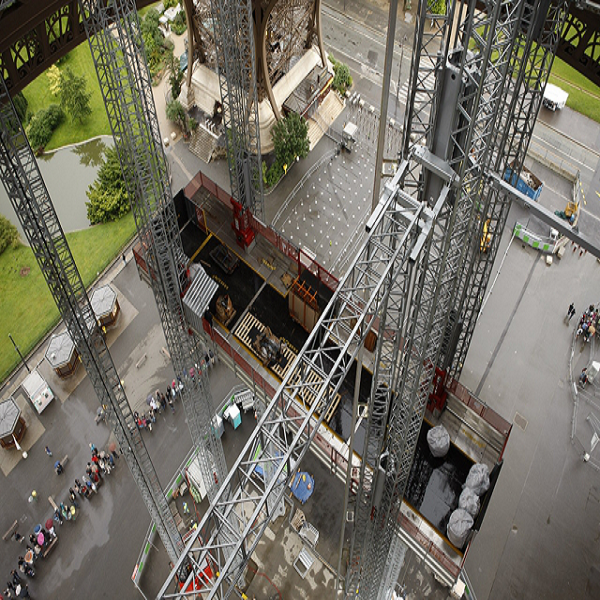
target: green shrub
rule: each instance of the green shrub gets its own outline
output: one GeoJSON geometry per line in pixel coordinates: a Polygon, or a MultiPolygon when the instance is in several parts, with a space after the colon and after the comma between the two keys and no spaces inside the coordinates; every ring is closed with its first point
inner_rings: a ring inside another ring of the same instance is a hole
{"type": "Polygon", "coordinates": [[[33,149],[42,149],[47,145],[51,138],[53,132],[64,119],[65,115],[61,107],[55,104],[51,104],[48,108],[38,111],[32,118],[27,129],[27,134],[31,145],[33,149]]]}
{"type": "Polygon", "coordinates": [[[177,35],[182,35],[186,31],[187,27],[187,23],[185,13],[185,11],[180,11],[171,24],[171,30],[177,35]]]}
{"type": "Polygon", "coordinates": [[[309,151],[308,126],[305,119],[295,113],[289,113],[286,117],[278,121],[271,130],[271,136],[273,141],[276,160],[285,171],[284,164],[288,167],[298,158],[305,158],[309,151]]]}
{"type": "Polygon", "coordinates": [[[18,246],[19,240],[19,234],[17,228],[7,218],[0,214],[0,255],[10,246],[14,248],[18,246]]]}
{"type": "Polygon", "coordinates": [[[431,14],[442,15],[446,15],[446,0],[428,0],[428,8],[431,14]]]}
{"type": "Polygon", "coordinates": [[[105,159],[99,170],[97,178],[89,187],[86,193],[89,199],[86,203],[88,219],[92,225],[117,220],[130,210],[129,196],[126,190],[116,149],[111,147],[105,150],[105,159]]]}
{"type": "Polygon", "coordinates": [[[353,82],[348,66],[341,62],[336,60],[333,55],[329,54],[329,59],[333,66],[334,74],[334,78],[332,84],[332,88],[339,92],[340,94],[344,95],[347,90],[352,86],[353,82]]]}
{"type": "Polygon", "coordinates": [[[266,188],[268,189],[272,187],[280,180],[284,173],[282,166],[276,160],[268,169],[265,161],[263,161],[262,166],[262,172],[263,182],[266,188]]]}
{"type": "Polygon", "coordinates": [[[27,111],[28,106],[28,102],[22,92],[18,92],[13,98],[13,103],[18,116],[21,123],[26,123],[27,111]]]}
{"type": "Polygon", "coordinates": [[[160,15],[156,9],[152,8],[146,14],[144,18],[141,22],[141,31],[145,48],[147,60],[151,76],[154,77],[159,73],[162,67],[164,56],[168,49],[164,36],[159,27],[159,23],[160,15]]]}

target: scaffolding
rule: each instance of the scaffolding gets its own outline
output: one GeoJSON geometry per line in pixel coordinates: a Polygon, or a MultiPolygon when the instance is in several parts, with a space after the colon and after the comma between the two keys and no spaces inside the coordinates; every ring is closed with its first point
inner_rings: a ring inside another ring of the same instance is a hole
{"type": "Polygon", "coordinates": [[[214,413],[207,373],[202,371],[198,340],[192,334],[185,317],[182,299],[190,284],[187,258],[184,254],[169,182],[167,165],[162,145],[135,2],[131,0],[108,1],[80,0],[81,12],[123,175],[149,271],[151,284],[175,373],[186,380],[181,396],[193,443],[198,447],[202,474],[209,498],[214,498],[227,470],[221,442],[214,435],[211,428],[211,418],[214,413]]]}
{"type": "Polygon", "coordinates": [[[33,153],[4,83],[0,78],[0,175],[17,216],[59,310],[71,338],[75,344],[97,396],[108,415],[108,421],[171,560],[176,560],[183,548],[182,540],[135,420],[132,411],[101,331],[96,320],[87,294],[33,153]]]}

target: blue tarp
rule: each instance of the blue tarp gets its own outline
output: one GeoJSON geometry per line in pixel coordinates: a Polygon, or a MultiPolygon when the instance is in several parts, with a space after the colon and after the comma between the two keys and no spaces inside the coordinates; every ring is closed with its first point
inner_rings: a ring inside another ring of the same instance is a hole
{"type": "Polygon", "coordinates": [[[299,472],[295,476],[291,486],[292,493],[303,505],[312,494],[314,490],[314,478],[306,472],[299,472]]]}

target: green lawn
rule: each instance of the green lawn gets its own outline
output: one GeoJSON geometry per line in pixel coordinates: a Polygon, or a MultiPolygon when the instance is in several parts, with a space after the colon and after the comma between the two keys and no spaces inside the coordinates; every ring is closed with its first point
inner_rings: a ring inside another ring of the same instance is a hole
{"type": "MultiPolygon", "coordinates": [[[[31,250],[26,246],[20,246],[15,249],[10,248],[0,255],[0,313],[3,317],[0,321],[0,381],[4,380],[20,360],[8,337],[10,332],[24,356],[30,352],[38,342],[59,320],[58,311],[31,250]],[[23,278],[20,274],[23,268],[30,268],[29,274],[23,278]]],[[[84,230],[67,234],[67,238],[81,276],[86,287],[90,286],[101,271],[118,255],[125,244],[131,239],[135,232],[134,216],[130,213],[119,221],[95,226],[84,230]]]]}
{"type": "Polygon", "coordinates": [[[549,81],[569,93],[567,104],[568,107],[586,116],[595,121],[600,123],[600,88],[591,82],[584,76],[557,57],[553,64],[549,81]]]}
{"type": "MultiPolygon", "coordinates": [[[[60,70],[68,66],[78,75],[85,75],[87,82],[87,90],[92,94],[90,102],[92,113],[83,124],[73,124],[67,116],[63,123],[55,130],[46,150],[52,150],[70,144],[84,141],[99,135],[110,135],[111,132],[100,90],[88,43],[81,44],[68,54],[59,65],[60,70]]],[[[45,72],[22,91],[28,102],[28,113],[33,114],[53,103],[60,104],[59,99],[52,95],[49,89],[49,81],[45,72]]]]}

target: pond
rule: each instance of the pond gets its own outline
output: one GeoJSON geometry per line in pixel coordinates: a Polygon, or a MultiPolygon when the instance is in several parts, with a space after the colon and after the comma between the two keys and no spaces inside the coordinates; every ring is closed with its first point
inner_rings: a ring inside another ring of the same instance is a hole
{"type": "MultiPolygon", "coordinates": [[[[86,206],[88,186],[95,180],[102,160],[102,155],[105,149],[113,144],[112,137],[104,136],[76,146],[66,148],[38,157],[38,164],[63,229],[66,232],[84,229],[89,226],[86,206]]],[[[16,225],[24,242],[26,241],[19,223],[5,190],[4,186],[0,184],[0,212],[16,225]]]]}

